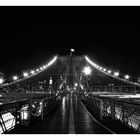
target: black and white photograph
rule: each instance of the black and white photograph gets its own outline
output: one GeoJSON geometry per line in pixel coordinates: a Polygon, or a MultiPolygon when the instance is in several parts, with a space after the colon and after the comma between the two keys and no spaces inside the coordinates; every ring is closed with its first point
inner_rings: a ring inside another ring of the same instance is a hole
{"type": "Polygon", "coordinates": [[[93,135],[97,134],[101,135],[104,134],[108,135],[119,134],[140,134],[140,42],[140,6],[85,6],[72,6],[68,5],[64,6],[60,5],[52,6],[47,5],[37,6],[0,6],[0,96],[0,134],[5,135],[13,135],[42,134],[46,136],[49,134],[53,135],[58,134],[64,135],[69,134],[73,135],[84,134],[93,135]]]}

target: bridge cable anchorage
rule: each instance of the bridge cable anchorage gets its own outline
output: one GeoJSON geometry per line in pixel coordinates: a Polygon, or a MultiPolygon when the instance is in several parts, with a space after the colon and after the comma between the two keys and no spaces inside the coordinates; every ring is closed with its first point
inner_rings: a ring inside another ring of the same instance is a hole
{"type": "Polygon", "coordinates": [[[55,56],[54,57],[54,58],[46,64],[41,67],[39,68],[41,69],[37,69],[36,72],[32,70],[31,71],[31,75],[29,75],[29,74],[25,72],[26,73],[22,73],[24,74],[24,78],[20,79],[15,78],[17,79],[11,82],[0,85],[0,88],[3,87],[9,86],[15,84],[26,80],[37,75],[42,72],[46,70],[47,69],[57,61],[58,57],[58,55],[57,55],[55,56]]]}
{"type": "Polygon", "coordinates": [[[139,87],[140,87],[140,84],[135,82],[129,81],[125,79],[118,77],[119,75],[119,73],[115,72],[114,74],[116,75],[112,75],[110,70],[107,71],[106,69],[101,67],[92,61],[86,56],[85,57],[86,61],[93,67],[97,70],[103,73],[104,74],[109,76],[115,79],[119,80],[128,84],[133,85],[139,87]]]}

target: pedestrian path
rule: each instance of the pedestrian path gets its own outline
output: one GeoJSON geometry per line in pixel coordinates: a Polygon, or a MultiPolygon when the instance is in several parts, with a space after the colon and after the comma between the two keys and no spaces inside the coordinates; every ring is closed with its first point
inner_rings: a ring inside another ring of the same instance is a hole
{"type": "Polygon", "coordinates": [[[25,127],[25,126],[18,128],[16,128],[9,133],[16,134],[109,134],[113,133],[98,123],[90,114],[84,107],[77,96],[72,93],[70,93],[63,97],[61,104],[56,107],[52,112],[41,121],[38,121],[30,125],[25,127]]]}

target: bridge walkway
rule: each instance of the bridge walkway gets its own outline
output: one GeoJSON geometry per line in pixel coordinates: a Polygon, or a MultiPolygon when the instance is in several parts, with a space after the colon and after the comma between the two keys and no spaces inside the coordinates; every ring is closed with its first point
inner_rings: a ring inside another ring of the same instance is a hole
{"type": "Polygon", "coordinates": [[[63,97],[61,104],[59,105],[51,112],[41,121],[37,121],[33,123],[28,126],[18,127],[14,129],[9,133],[13,134],[111,134],[112,132],[112,131],[101,125],[94,119],[84,107],[82,103],[81,103],[79,99],[75,94],[71,93],[63,97]]]}

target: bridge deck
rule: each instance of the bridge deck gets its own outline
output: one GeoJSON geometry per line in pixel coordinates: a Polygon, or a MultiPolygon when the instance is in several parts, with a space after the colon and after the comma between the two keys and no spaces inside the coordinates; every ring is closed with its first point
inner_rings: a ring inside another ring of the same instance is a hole
{"type": "Polygon", "coordinates": [[[42,121],[38,121],[34,123],[27,127],[22,127],[16,128],[9,133],[18,134],[70,134],[107,134],[112,133],[104,127],[97,123],[86,110],[83,106],[79,99],[78,99],[76,95],[69,94],[64,97],[63,98],[61,104],[55,109],[42,121]]]}

